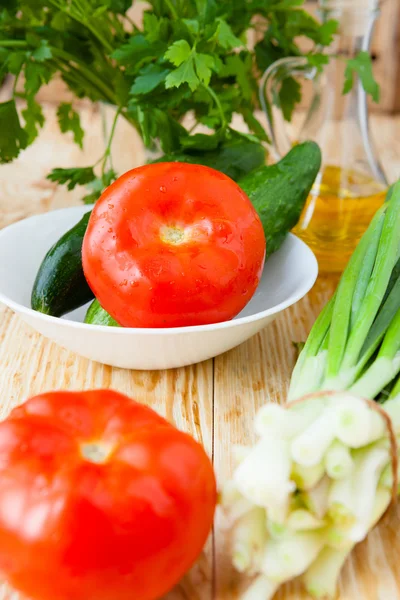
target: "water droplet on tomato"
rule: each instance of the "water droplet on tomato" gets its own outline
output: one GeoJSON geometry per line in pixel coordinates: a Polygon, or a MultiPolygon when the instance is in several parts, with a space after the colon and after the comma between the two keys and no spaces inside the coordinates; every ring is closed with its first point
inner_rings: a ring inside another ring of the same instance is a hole
{"type": "Polygon", "coordinates": [[[139,284],[139,282],[137,281],[132,280],[131,282],[130,280],[130,286],[133,287],[137,287],[139,284]]]}
{"type": "Polygon", "coordinates": [[[178,181],[178,177],[176,176],[174,176],[173,179],[173,181],[178,181]]]}
{"type": "Polygon", "coordinates": [[[126,286],[128,283],[127,279],[125,279],[121,281],[119,285],[122,286],[126,286]]]}
{"type": "Polygon", "coordinates": [[[248,293],[248,289],[244,289],[242,292],[242,295],[246,295],[248,293]]]}
{"type": "Polygon", "coordinates": [[[113,232],[113,228],[111,226],[108,230],[108,233],[112,233],[113,232]]]}
{"type": "Polygon", "coordinates": [[[114,205],[110,203],[109,202],[108,207],[109,209],[113,209],[114,207],[114,205]]]}
{"type": "Polygon", "coordinates": [[[167,188],[164,186],[160,186],[160,192],[165,193],[167,192],[167,188]]]}

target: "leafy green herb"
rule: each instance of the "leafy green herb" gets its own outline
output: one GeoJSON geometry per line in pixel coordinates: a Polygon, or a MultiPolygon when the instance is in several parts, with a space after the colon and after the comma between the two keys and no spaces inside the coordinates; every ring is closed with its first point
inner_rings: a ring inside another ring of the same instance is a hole
{"type": "Polygon", "coordinates": [[[22,111],[22,115],[25,120],[25,127],[24,129],[27,134],[28,138],[28,144],[32,143],[33,140],[38,136],[39,130],[44,124],[44,117],[41,106],[35,101],[33,96],[29,96],[27,102],[27,107],[22,111]]]}
{"type": "Polygon", "coordinates": [[[80,168],[55,168],[48,176],[48,180],[62,184],[67,185],[68,190],[72,190],[78,185],[84,185],[92,182],[97,179],[95,173],[94,175],[93,167],[84,167],[80,168]]]}
{"type": "MultiPolygon", "coordinates": [[[[310,64],[321,70],[328,60],[323,48],[330,44],[337,27],[336,21],[329,20],[321,24],[303,9],[304,0],[149,0],[140,27],[132,23],[127,13],[131,0],[6,0],[0,10],[0,77],[11,74],[24,84],[22,96],[26,103],[22,114],[26,125],[21,125],[14,104],[3,106],[2,113],[12,115],[0,132],[0,158],[1,162],[13,160],[22,148],[33,141],[44,123],[44,116],[35,99],[37,92],[57,74],[62,78],[75,96],[117,106],[117,115],[125,118],[140,134],[148,148],[161,146],[163,152],[220,153],[230,144],[233,116],[240,113],[260,145],[268,140],[265,129],[255,116],[258,105],[258,81],[261,73],[279,58],[303,55],[297,40],[307,38],[313,46],[307,55],[310,64]],[[255,27],[258,31],[258,42],[254,49],[246,46],[247,35],[255,27]],[[190,113],[193,125],[189,128],[183,125],[190,113]],[[209,132],[199,132],[197,125],[207,126],[209,132]]],[[[346,92],[356,72],[367,90],[377,99],[377,89],[366,53],[348,64],[346,92]]],[[[82,146],[83,134],[79,119],[70,103],[62,103],[57,111],[62,132],[72,132],[76,144],[82,146]]],[[[292,79],[282,81],[279,96],[285,118],[289,120],[301,96],[299,84],[292,79]]],[[[105,151],[99,160],[103,174],[111,170],[110,153],[113,128],[105,151]]],[[[72,185],[83,176],[79,169],[66,185],[72,185]]]]}
{"type": "Polygon", "coordinates": [[[78,114],[73,108],[71,103],[61,103],[58,108],[57,113],[60,129],[64,133],[70,130],[73,134],[74,140],[77,145],[81,148],[83,147],[83,142],[84,132],[82,128],[80,123],[80,119],[78,114]]]}
{"type": "Polygon", "coordinates": [[[96,202],[102,193],[111,183],[117,179],[117,173],[111,169],[106,171],[102,176],[94,179],[87,184],[87,187],[91,192],[83,197],[83,202],[86,204],[91,204],[96,202]]]}
{"type": "Polygon", "coordinates": [[[10,162],[18,155],[19,151],[27,146],[28,140],[28,135],[21,126],[20,123],[14,100],[12,100],[0,104],[0,161],[4,163],[10,162]]]}
{"type": "Polygon", "coordinates": [[[358,74],[365,90],[373,99],[376,103],[379,102],[380,94],[379,87],[373,76],[372,65],[370,55],[365,51],[361,51],[354,59],[350,59],[347,64],[345,74],[345,82],[343,90],[343,94],[349,93],[353,87],[354,83],[354,74],[358,74]]]}

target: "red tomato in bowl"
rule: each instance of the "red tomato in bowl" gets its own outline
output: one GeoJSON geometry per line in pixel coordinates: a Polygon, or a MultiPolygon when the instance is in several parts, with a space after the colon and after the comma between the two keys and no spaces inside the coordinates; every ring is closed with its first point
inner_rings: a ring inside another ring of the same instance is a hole
{"type": "Polygon", "coordinates": [[[121,177],[105,191],[95,206],[90,218],[82,249],[83,267],[87,281],[104,309],[120,324],[127,327],[174,327],[207,324],[230,320],[241,311],[254,294],[261,276],[265,258],[265,239],[262,224],[248,197],[235,182],[225,175],[207,167],[182,163],[156,163],[133,169],[121,177]]]}
{"type": "Polygon", "coordinates": [[[57,392],[38,395],[13,411],[8,419],[0,424],[0,570],[14,587],[32,600],[153,600],[165,594],[188,570],[200,553],[211,528],[216,500],[216,486],[212,466],[202,447],[193,438],[178,430],[150,409],[113,391],[101,390],[78,393],[57,392]]]}

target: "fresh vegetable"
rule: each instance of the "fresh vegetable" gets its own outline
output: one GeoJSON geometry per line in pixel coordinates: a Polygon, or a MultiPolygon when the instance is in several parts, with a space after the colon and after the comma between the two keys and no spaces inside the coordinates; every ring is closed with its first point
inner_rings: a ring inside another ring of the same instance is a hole
{"type": "Polygon", "coordinates": [[[211,463],[201,446],[185,433],[179,431],[149,408],[113,391],[98,390],[85,392],[54,392],[36,396],[17,408],[0,425],[0,444],[2,460],[0,471],[0,569],[13,587],[33,600],[126,600],[130,598],[153,600],[162,596],[180,579],[197,558],[211,529],[216,499],[216,486],[211,463]]]}
{"type": "Polygon", "coordinates": [[[377,213],[354,253],[341,279],[336,293],[317,320],[300,355],[293,374],[289,394],[289,400],[320,389],[349,390],[361,396],[374,398],[395,376],[400,366],[399,312],[400,308],[400,182],[393,189],[390,199],[377,213]]]}
{"type": "Polygon", "coordinates": [[[267,256],[279,249],[290,230],[297,224],[309,193],[316,178],[321,165],[321,152],[319,146],[313,142],[306,142],[296,146],[275,165],[261,167],[239,180],[239,184],[249,197],[262,222],[267,243],[267,256]]]}
{"type": "Polygon", "coordinates": [[[364,539],[386,510],[392,497],[400,491],[398,474],[400,422],[400,181],[391,190],[386,203],[378,212],[359,244],[344,273],[335,294],[317,320],[299,357],[290,385],[290,398],[297,401],[284,407],[269,404],[261,409],[255,420],[255,429],[259,438],[254,448],[240,449],[237,468],[221,499],[234,524],[233,561],[240,570],[257,577],[246,593],[246,600],[258,600],[258,589],[264,589],[263,600],[270,599],[280,584],[300,575],[309,593],[316,598],[334,598],[341,567],[355,544],[364,539]],[[247,525],[248,517],[257,509],[259,528],[247,525]],[[266,533],[260,542],[260,522],[266,533]],[[239,530],[242,542],[239,547],[235,536],[239,530]],[[380,404],[372,404],[371,399],[378,399],[380,404]]]}
{"type": "MultiPolygon", "coordinates": [[[[257,211],[263,225],[265,236],[267,240],[267,256],[278,250],[291,228],[296,224],[304,206],[305,201],[319,170],[321,161],[321,154],[318,146],[312,142],[306,142],[296,146],[276,165],[260,167],[247,176],[240,179],[239,184],[249,197],[257,211]]],[[[225,172],[243,171],[243,163],[240,158],[239,146],[227,148],[214,163],[214,167],[225,172]]],[[[114,321],[98,303],[94,303],[87,316],[86,321],[93,324],[110,325],[114,321]]],[[[82,269],[81,262],[77,261],[76,267],[81,275],[82,269]]],[[[81,245],[85,231],[81,229],[81,245]]]]}
{"type": "Polygon", "coordinates": [[[105,326],[109,326],[118,327],[120,326],[101,306],[98,300],[96,298],[90,305],[86,314],[84,322],[89,324],[105,326]]]}
{"type": "MultiPolygon", "coordinates": [[[[193,154],[201,155],[211,150],[217,154],[223,153],[232,140],[232,123],[234,115],[241,115],[258,145],[268,140],[265,131],[256,114],[258,103],[257,87],[260,74],[277,59],[304,54],[297,41],[307,37],[307,56],[311,65],[320,70],[329,60],[324,48],[330,45],[337,27],[337,21],[327,19],[321,24],[302,8],[303,0],[268,1],[226,0],[150,0],[140,23],[133,23],[130,17],[131,0],[52,0],[8,0],[0,7],[0,77],[8,73],[16,78],[12,99],[0,105],[0,162],[12,161],[35,138],[46,120],[36,97],[40,87],[59,75],[76,97],[116,106],[116,117],[101,162],[101,174],[96,176],[92,167],[69,169],[69,186],[90,184],[89,202],[94,202],[115,175],[110,163],[111,144],[117,119],[123,117],[137,129],[148,147],[160,146],[164,153],[193,154]],[[23,122],[17,113],[15,98],[24,97],[23,122]],[[258,42],[245,44],[253,39],[256,27],[258,42]]],[[[345,93],[349,91],[359,75],[368,93],[377,99],[377,89],[367,53],[363,52],[348,64],[345,93]]],[[[83,132],[79,118],[71,103],[61,102],[57,111],[61,132],[71,132],[77,145],[83,144],[83,132]]],[[[282,81],[278,94],[286,120],[290,120],[294,109],[301,96],[301,85],[291,77],[282,81]]],[[[64,183],[66,179],[65,169],[56,169],[51,178],[64,183]]]]}
{"type": "Polygon", "coordinates": [[[185,162],[193,164],[199,164],[213,168],[224,173],[235,181],[239,181],[244,176],[265,164],[266,157],[266,153],[263,147],[252,138],[231,132],[230,138],[220,149],[205,151],[196,151],[165,154],[155,162],[185,162]]]}
{"type": "Polygon", "coordinates": [[[87,281],[104,309],[121,325],[129,327],[172,327],[213,323],[231,319],[247,304],[257,288],[265,260],[265,239],[261,222],[247,196],[236,183],[225,175],[207,167],[182,163],[159,163],[133,169],[120,178],[106,190],[93,209],[82,247],[83,267],[87,281]]]}
{"type": "Polygon", "coordinates": [[[63,235],[50,249],[42,262],[34,283],[31,298],[31,305],[33,309],[43,313],[55,316],[60,316],[73,310],[88,302],[94,297],[93,293],[87,283],[83,272],[81,256],[82,241],[90,216],[88,211],[77,224],[63,235]]]}

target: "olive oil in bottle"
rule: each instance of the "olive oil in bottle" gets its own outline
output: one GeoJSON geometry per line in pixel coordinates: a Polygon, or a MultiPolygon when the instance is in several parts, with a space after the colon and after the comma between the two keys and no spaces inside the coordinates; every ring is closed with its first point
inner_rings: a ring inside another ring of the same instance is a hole
{"type": "Polygon", "coordinates": [[[320,272],[339,272],[343,271],[354,250],[378,208],[384,203],[386,192],[386,186],[370,177],[354,171],[347,171],[337,166],[327,166],[322,169],[311,191],[299,222],[294,231],[313,251],[318,258],[320,272]]]}

